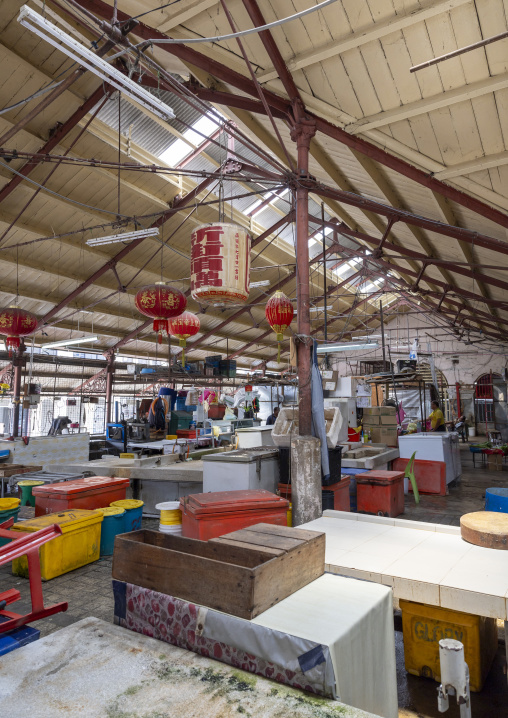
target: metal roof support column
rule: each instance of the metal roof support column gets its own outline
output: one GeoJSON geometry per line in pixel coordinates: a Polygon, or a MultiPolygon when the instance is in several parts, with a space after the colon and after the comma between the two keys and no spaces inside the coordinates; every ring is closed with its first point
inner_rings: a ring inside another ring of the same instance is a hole
{"type": "Polygon", "coordinates": [[[14,368],[13,379],[13,424],[11,428],[11,436],[18,437],[19,433],[19,424],[21,399],[21,386],[22,370],[27,358],[24,357],[25,345],[22,339],[19,347],[16,351],[12,363],[14,368]]]}
{"type": "Polygon", "coordinates": [[[309,287],[309,264],[308,229],[309,225],[308,198],[308,189],[301,184],[299,180],[307,178],[309,171],[309,154],[310,142],[316,132],[315,122],[301,115],[291,130],[291,139],[297,143],[297,165],[296,216],[297,305],[298,313],[297,336],[297,353],[299,397],[299,433],[303,436],[310,436],[312,432],[311,391],[311,373],[312,369],[311,356],[310,294],[309,287]]]}
{"type": "Polygon", "coordinates": [[[111,422],[112,418],[112,401],[115,367],[115,355],[114,351],[110,350],[105,353],[106,359],[106,413],[105,418],[106,424],[111,422]]]}

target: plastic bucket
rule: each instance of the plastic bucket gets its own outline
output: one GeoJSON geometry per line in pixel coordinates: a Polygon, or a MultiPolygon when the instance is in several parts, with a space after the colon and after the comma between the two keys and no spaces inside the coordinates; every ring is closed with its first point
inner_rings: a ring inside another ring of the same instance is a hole
{"type": "Polygon", "coordinates": [[[35,480],[22,480],[17,482],[19,496],[21,500],[21,506],[29,505],[35,508],[35,497],[32,493],[32,488],[35,486],[40,486],[45,484],[45,481],[35,480]]]}
{"type": "Polygon", "coordinates": [[[181,525],[182,521],[182,516],[180,508],[180,501],[171,501],[157,504],[155,508],[160,511],[160,525],[169,526],[181,525]]]}
{"type": "Polygon", "coordinates": [[[499,488],[487,488],[485,496],[485,511],[508,513],[508,488],[499,488]]]}
{"type": "Polygon", "coordinates": [[[111,503],[110,506],[113,507],[125,509],[125,519],[124,517],[125,524],[124,533],[141,529],[142,518],[142,514],[144,502],[140,500],[130,499],[123,499],[111,503]]]}
{"type": "MultiPolygon", "coordinates": [[[[14,518],[14,523],[17,523],[18,514],[20,507],[20,499],[16,498],[5,498],[0,500],[0,524],[11,518],[14,518]]],[[[10,540],[6,538],[0,538],[0,547],[9,544],[10,540]]],[[[19,538],[19,536],[15,536],[15,538],[19,538]]]]}
{"type": "Polygon", "coordinates": [[[169,525],[159,524],[159,531],[163,533],[174,535],[182,535],[182,524],[169,525]]]}
{"type": "Polygon", "coordinates": [[[113,555],[114,550],[114,543],[116,535],[120,534],[125,532],[125,509],[114,507],[107,507],[102,509],[103,519],[101,526],[100,555],[105,556],[113,555]]]}

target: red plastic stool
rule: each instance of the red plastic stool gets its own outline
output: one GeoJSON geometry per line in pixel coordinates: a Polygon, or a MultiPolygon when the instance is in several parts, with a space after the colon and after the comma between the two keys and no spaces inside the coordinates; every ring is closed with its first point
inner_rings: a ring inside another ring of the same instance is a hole
{"type": "Polygon", "coordinates": [[[20,599],[22,594],[16,589],[10,589],[0,593],[0,615],[8,619],[0,624],[0,634],[4,633],[31,622],[68,609],[68,602],[61,602],[48,607],[44,607],[41,578],[39,554],[39,546],[62,534],[61,528],[54,524],[34,533],[23,534],[18,538],[19,533],[6,530],[13,525],[15,519],[11,518],[0,525],[0,537],[9,539],[10,543],[0,548],[0,566],[26,554],[28,563],[32,611],[27,614],[20,614],[6,610],[6,606],[20,599]]]}

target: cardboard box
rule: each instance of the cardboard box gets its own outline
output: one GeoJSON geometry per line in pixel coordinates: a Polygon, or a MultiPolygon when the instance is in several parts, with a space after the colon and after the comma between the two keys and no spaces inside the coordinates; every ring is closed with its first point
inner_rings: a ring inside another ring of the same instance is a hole
{"type": "Polygon", "coordinates": [[[374,416],[366,415],[366,413],[367,409],[364,409],[363,418],[363,426],[365,427],[369,426],[370,427],[379,427],[380,423],[380,417],[378,416],[374,416]]]}
{"type": "Polygon", "coordinates": [[[364,417],[367,413],[370,416],[396,416],[396,411],[395,407],[389,407],[391,406],[383,407],[378,406],[376,407],[371,407],[367,410],[364,410],[364,417]]]}
{"type": "Polygon", "coordinates": [[[398,437],[396,428],[376,427],[370,428],[371,434],[371,439],[372,443],[378,443],[385,444],[388,446],[394,447],[398,446],[398,437]]]}
{"type": "Polygon", "coordinates": [[[487,457],[488,469],[492,471],[502,471],[503,467],[503,454],[488,454],[487,457]]]}
{"type": "Polygon", "coordinates": [[[396,426],[397,424],[397,418],[396,414],[392,414],[394,415],[381,415],[377,418],[379,418],[379,424],[383,426],[396,426]]]}

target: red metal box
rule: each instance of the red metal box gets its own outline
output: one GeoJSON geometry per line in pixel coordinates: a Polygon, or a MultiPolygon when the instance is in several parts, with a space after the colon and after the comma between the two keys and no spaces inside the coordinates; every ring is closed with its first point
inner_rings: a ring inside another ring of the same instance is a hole
{"type": "Polygon", "coordinates": [[[286,499],[264,490],[238,490],[223,492],[213,492],[189,495],[180,499],[180,506],[182,513],[182,535],[187,538],[193,538],[205,541],[241,529],[260,523],[265,523],[286,526],[289,503],[286,499]]]}
{"type": "Polygon", "coordinates": [[[98,476],[93,476],[66,482],[35,487],[32,492],[35,497],[35,516],[39,516],[71,509],[83,509],[92,510],[109,506],[111,502],[126,498],[126,493],[130,479],[98,476]]]}

